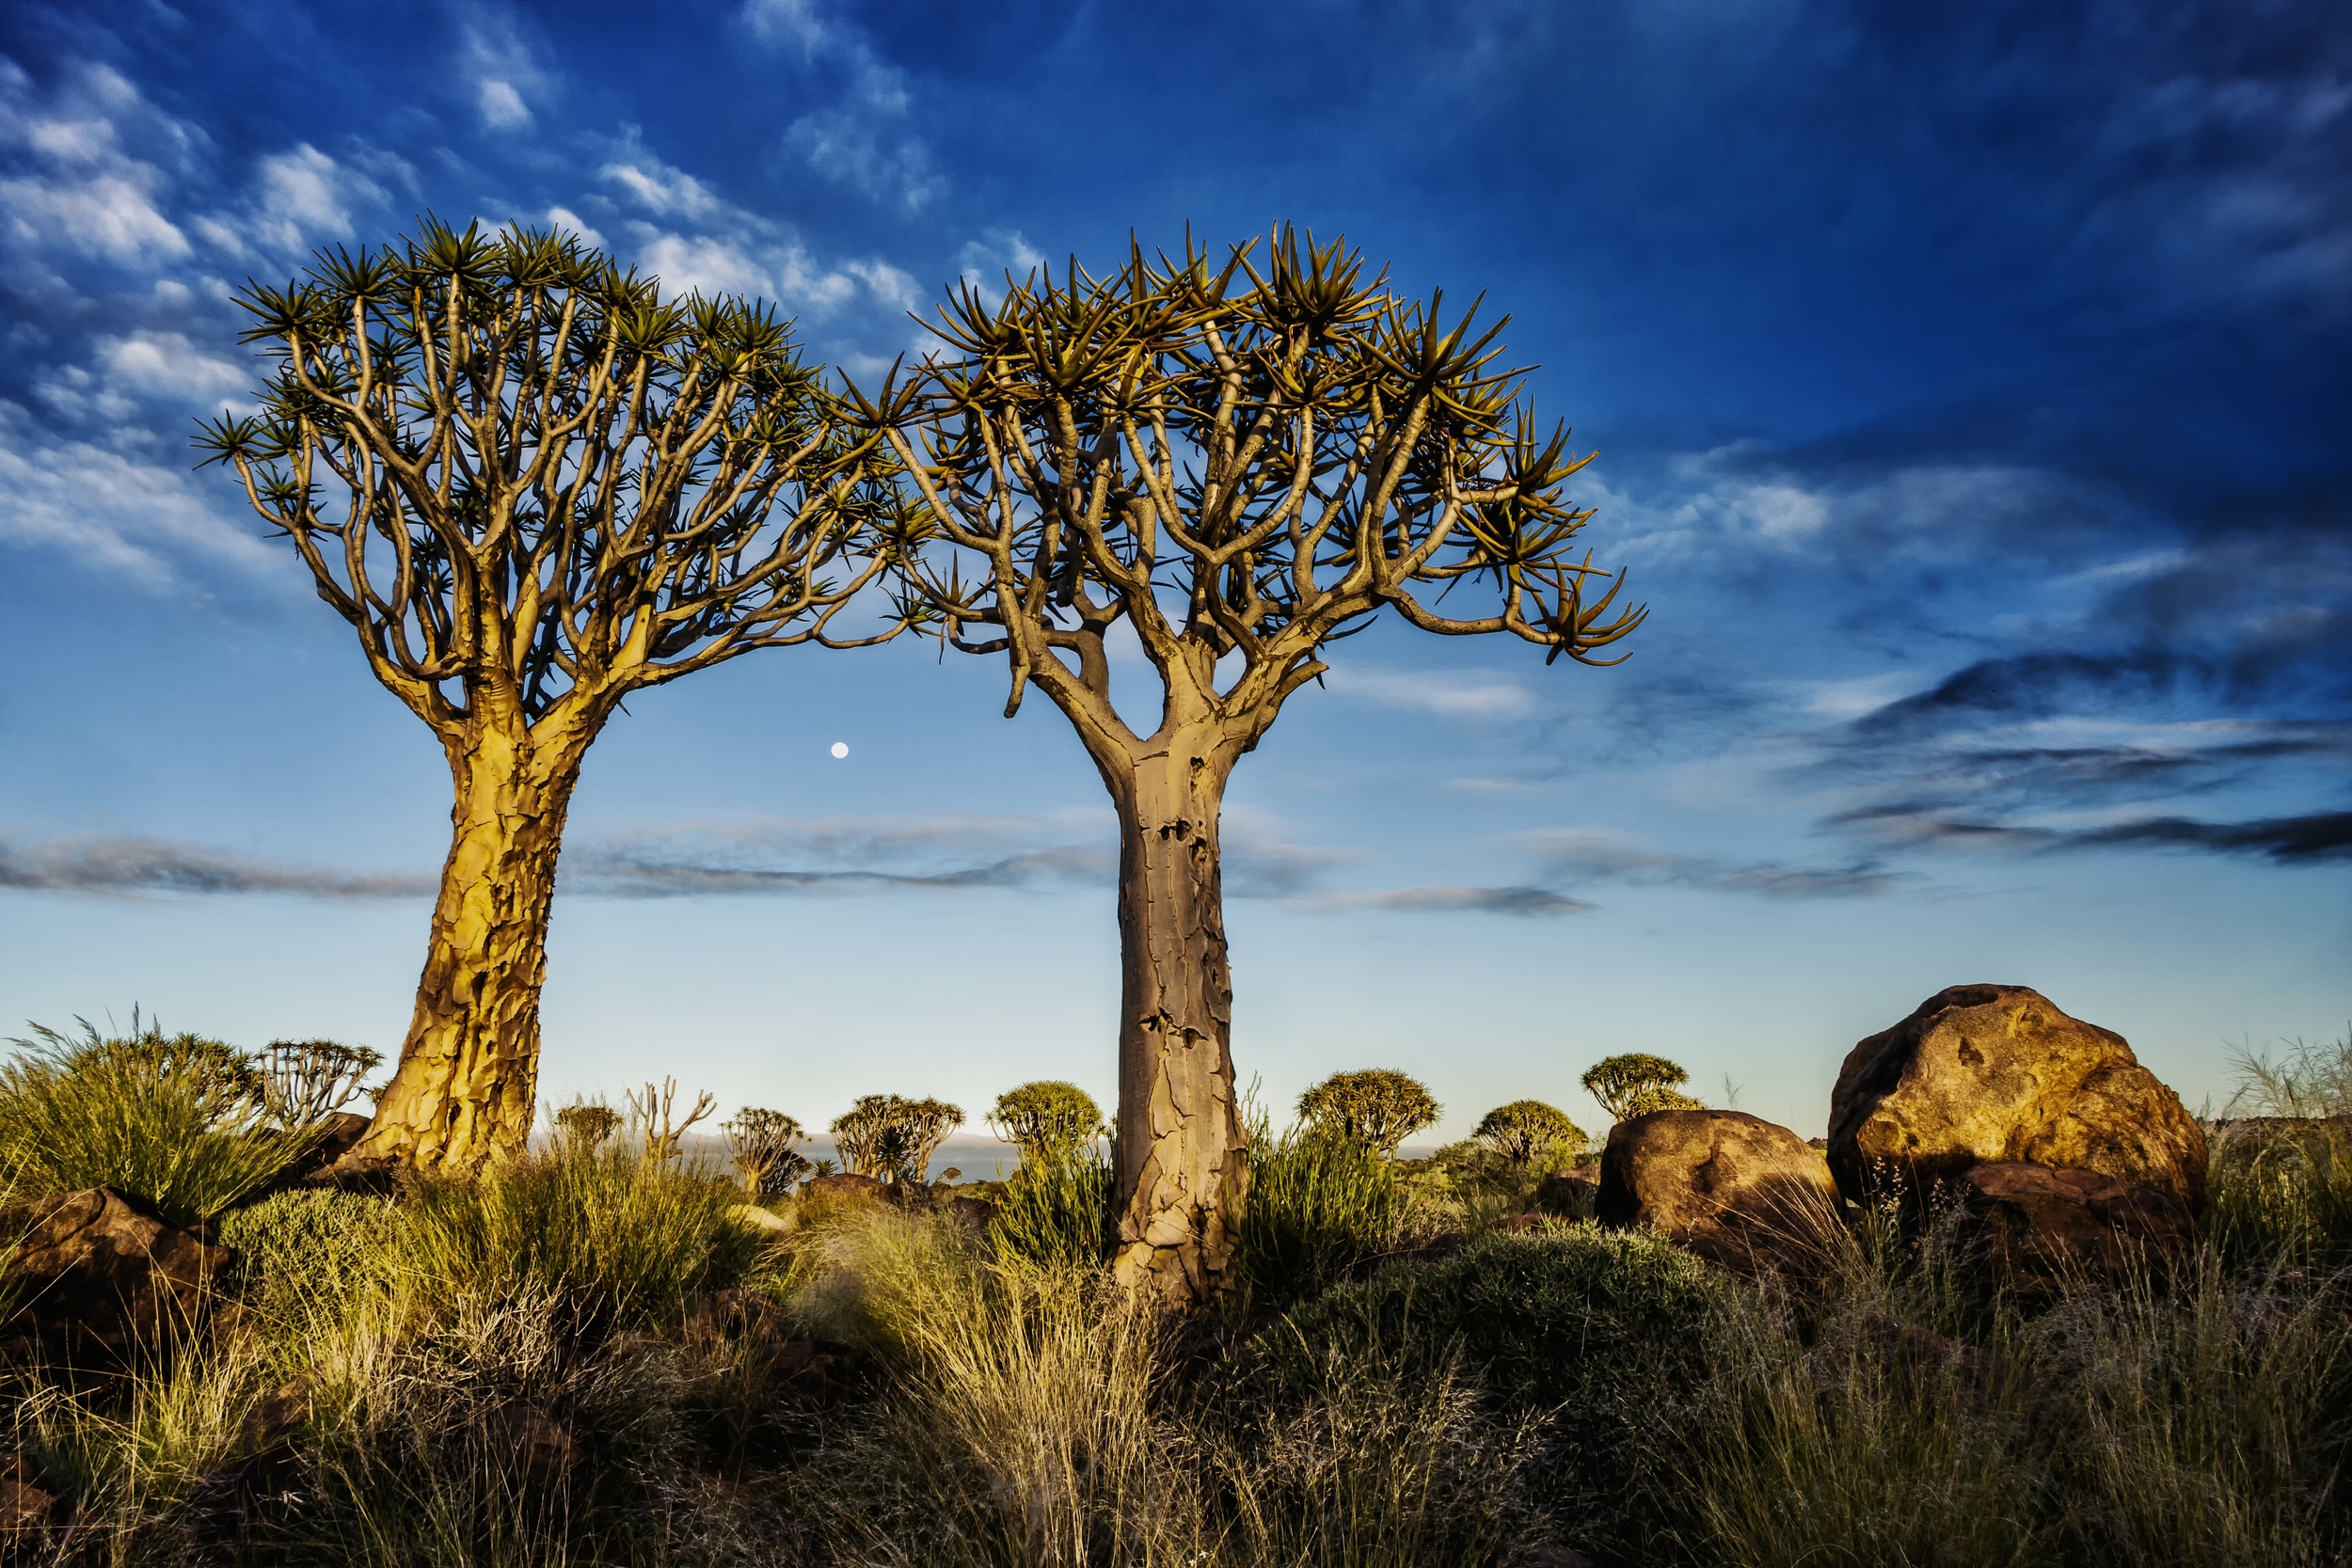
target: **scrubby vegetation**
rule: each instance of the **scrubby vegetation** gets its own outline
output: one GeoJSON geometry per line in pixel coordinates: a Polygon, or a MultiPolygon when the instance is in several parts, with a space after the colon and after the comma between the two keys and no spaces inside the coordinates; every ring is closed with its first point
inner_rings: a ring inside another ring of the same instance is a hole
{"type": "MultiPolygon", "coordinates": [[[[600,1137],[586,1117],[476,1180],[405,1179],[381,1192],[299,1188],[251,1200],[181,1198],[234,1255],[206,1322],[128,1372],[88,1377],[9,1352],[0,1442],[61,1505],[11,1542],[24,1561],[453,1564],[1536,1564],[1570,1548],[1602,1564],[2323,1564],[2352,1544],[2340,1475],[2352,1422],[2346,1164],[2335,1153],[2352,1044],[2253,1073],[2244,1119],[2216,1137],[2209,1245],[2167,1281],[2076,1288],[2029,1307],[1978,1289],[1949,1227],[1907,1229],[1898,1202],[1824,1226],[1802,1272],[1733,1276],[1654,1236],[1531,1215],[1510,1196],[1521,1167],[1486,1145],[1484,1168],[1399,1163],[1326,1125],[1257,1129],[1243,1233],[1248,1291],[1190,1318],[1132,1306],[1104,1273],[1108,1176],[1090,1141],[974,1189],[922,1183],[901,1166],[885,1200],[835,1191],[773,1199],[784,1232],[744,1223],[742,1183],[683,1154],[643,1113],[600,1137]]],[[[33,1051],[0,1079],[0,1127],[20,1190],[91,1174],[98,1155],[28,1132],[34,1111],[128,1097],[71,1127],[141,1127],[157,1094],[194,1095],[235,1059],[199,1047],[89,1053],[87,1043],[33,1051]]],[[[102,1168],[151,1203],[182,1167],[120,1160],[102,1168]]]]}

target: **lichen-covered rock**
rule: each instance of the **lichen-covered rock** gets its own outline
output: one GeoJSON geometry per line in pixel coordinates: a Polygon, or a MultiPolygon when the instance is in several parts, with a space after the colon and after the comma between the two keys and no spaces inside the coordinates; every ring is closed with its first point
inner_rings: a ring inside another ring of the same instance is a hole
{"type": "Polygon", "coordinates": [[[1784,1266],[1809,1255],[1837,1212],[1838,1196],[1822,1158],[1791,1131],[1745,1113],[1719,1110],[1659,1111],[1615,1124],[1602,1156],[1595,1215],[1602,1225],[1616,1229],[1646,1225],[1700,1256],[1742,1271],[1784,1266]]]}
{"type": "Polygon", "coordinates": [[[2002,1162],[1973,1167],[1957,1179],[1956,1189],[1971,1221],[1974,1239],[2000,1284],[2028,1297],[2055,1292],[2072,1279],[2121,1280],[2164,1269],[2196,1244],[2197,1226],[2185,1204],[2173,1193],[2154,1186],[2124,1182],[2098,1172],[2002,1162]]]}
{"type": "Polygon", "coordinates": [[[1535,1191],[1534,1201],[1537,1212],[1568,1219],[1588,1220],[1596,1217],[1599,1171],[1596,1165],[1555,1172],[1545,1177],[1535,1191]]]}
{"type": "Polygon", "coordinates": [[[32,1339],[49,1359],[81,1367],[121,1367],[174,1339],[203,1313],[214,1278],[229,1261],[229,1252],[192,1231],[178,1229],[111,1189],[94,1188],[0,1210],[0,1236],[20,1239],[6,1269],[8,1293],[18,1305],[0,1334],[32,1339]]]}
{"type": "Polygon", "coordinates": [[[1987,984],[1948,987],[1893,1027],[1860,1041],[1845,1059],[1832,1099],[1828,1160],[1841,1191],[1857,1200],[1886,1178],[1899,1178],[1919,1194],[1979,1164],[2014,1163],[2096,1172],[2127,1182],[2163,1188],[2194,1212],[2204,1200],[2207,1148],[2204,1133],[2172,1091],[2138,1064],[2122,1036],[2070,1017],[2030,988],[1987,984]]]}

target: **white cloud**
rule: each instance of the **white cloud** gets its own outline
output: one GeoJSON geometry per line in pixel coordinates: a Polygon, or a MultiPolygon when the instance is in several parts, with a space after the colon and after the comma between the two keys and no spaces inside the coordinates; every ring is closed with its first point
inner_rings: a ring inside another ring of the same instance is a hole
{"type": "Polygon", "coordinates": [[[96,442],[56,437],[40,429],[19,406],[0,402],[0,539],[63,550],[100,569],[118,573],[144,588],[160,592],[183,581],[179,562],[190,556],[259,573],[283,567],[283,558],[225,518],[244,504],[214,473],[191,474],[183,452],[175,451],[167,466],[96,442]]]}
{"type": "Polygon", "coordinates": [[[0,184],[0,202],[13,242],[29,249],[58,243],[119,264],[145,267],[185,256],[191,247],[183,232],[163,214],[159,199],[168,182],[164,168],[123,149],[123,126],[135,131],[142,141],[176,158],[183,155],[192,136],[179,122],[151,109],[123,77],[101,66],[70,71],[64,85],[42,103],[29,75],[11,63],[0,62],[0,151],[11,152],[18,166],[0,184]]]}
{"type": "Polygon", "coordinates": [[[503,80],[485,78],[477,85],[477,106],[485,124],[491,129],[510,130],[531,127],[533,119],[532,112],[513,85],[503,80]]]}
{"type": "Polygon", "coordinates": [[[559,205],[549,209],[546,219],[552,227],[575,233],[585,245],[601,249],[607,245],[604,236],[576,214],[568,209],[559,205]]]}
{"type": "Polygon", "coordinates": [[[326,239],[348,240],[354,236],[353,212],[356,206],[380,206],[386,195],[373,182],[304,142],[289,151],[262,159],[260,167],[255,230],[265,242],[282,251],[301,251],[326,239]]]}
{"type": "Polygon", "coordinates": [[[1386,670],[1352,664],[1335,664],[1325,677],[1331,689],[1344,695],[1361,698],[1391,706],[1461,718],[1507,718],[1534,711],[1534,696],[1524,687],[1507,678],[1477,673],[1449,673],[1386,670]]]}
{"type": "Polygon", "coordinates": [[[234,402],[233,394],[249,389],[252,377],[248,368],[199,351],[183,334],[142,331],[121,338],[103,338],[97,341],[98,359],[105,368],[110,379],[141,391],[218,404],[234,402]]]}

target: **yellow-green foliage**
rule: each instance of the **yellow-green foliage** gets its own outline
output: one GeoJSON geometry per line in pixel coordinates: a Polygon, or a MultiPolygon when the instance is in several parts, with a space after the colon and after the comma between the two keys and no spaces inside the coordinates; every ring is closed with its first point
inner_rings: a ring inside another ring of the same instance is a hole
{"type": "Polygon", "coordinates": [[[1544,1102],[1522,1099],[1489,1111],[1473,1132],[1473,1138],[1518,1170],[1549,1169],[1571,1161],[1589,1140],[1565,1114],[1544,1102]]]}
{"type": "Polygon", "coordinates": [[[645,1155],[625,1139],[592,1148],[564,1142],[491,1166],[479,1179],[421,1181],[401,1207],[400,1265],[415,1298],[444,1313],[468,1300],[496,1301],[544,1291],[583,1334],[681,1321],[697,1296],[736,1281],[750,1266],[758,1247],[753,1236],[727,1216],[740,1191],[707,1169],[645,1155]]]}
{"type": "Polygon", "coordinates": [[[1651,1053],[1614,1054],[1589,1068],[1581,1079],[1581,1085],[1614,1120],[1622,1121],[1658,1110],[1704,1108],[1698,1101],[1679,1092],[1678,1086],[1688,1081],[1688,1071],[1670,1060],[1651,1053]]]}
{"type": "Polygon", "coordinates": [[[1442,1110],[1424,1085],[1405,1073],[1388,1069],[1336,1073],[1301,1096],[1297,1110],[1303,1121],[1360,1142],[1384,1156],[1392,1156],[1404,1140],[1434,1124],[1442,1110]]]}
{"type": "Polygon", "coordinates": [[[1276,1138],[1263,1122],[1251,1132],[1249,1153],[1250,1186],[1236,1227],[1237,1260],[1251,1288],[1266,1301],[1284,1301],[1328,1285],[1393,1246],[1404,1212],[1404,1194],[1392,1164],[1362,1142],[1311,1125],[1294,1128],[1276,1138]]]}
{"type": "Polygon", "coordinates": [[[2308,1268],[2335,1269],[2352,1265],[2352,1037],[2321,1046],[2297,1045],[2280,1062],[2241,1054],[2237,1059],[2242,1085],[2226,1121],[2213,1137],[2208,1227],[2233,1260],[2242,1267],[2262,1267],[2282,1260],[2308,1268]]]}
{"type": "Polygon", "coordinates": [[[220,1042],[185,1033],[170,1037],[135,1021],[132,1035],[108,1039],[87,1024],[79,1040],[42,1029],[0,1072],[0,1178],[24,1196],[104,1186],[149,1204],[176,1223],[209,1220],[274,1178],[302,1150],[303,1138],[276,1129],[262,1101],[260,1079],[245,1057],[220,1042]]]}
{"type": "Polygon", "coordinates": [[[1107,1164],[1081,1150],[1047,1146],[1024,1161],[994,1196],[989,1237],[1000,1259],[1057,1269],[1088,1269],[1103,1261],[1106,1249],[1113,1175],[1107,1164]]]}
{"type": "Polygon", "coordinates": [[[1099,1140],[1106,1131],[1101,1111],[1090,1096],[1075,1085],[1062,1081],[1038,1081],[1020,1085],[1000,1096],[985,1120],[999,1138],[1018,1146],[1025,1162],[1048,1151],[1073,1151],[1099,1140]]]}

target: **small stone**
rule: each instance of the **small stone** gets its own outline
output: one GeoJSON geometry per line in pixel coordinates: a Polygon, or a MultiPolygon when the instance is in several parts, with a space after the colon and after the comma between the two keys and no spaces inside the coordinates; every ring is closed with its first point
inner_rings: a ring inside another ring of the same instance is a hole
{"type": "Polygon", "coordinates": [[[726,1216],[730,1221],[750,1229],[770,1235],[788,1234],[797,1227],[797,1216],[785,1216],[760,1206],[749,1204],[737,1204],[726,1211],[726,1216]]]}

